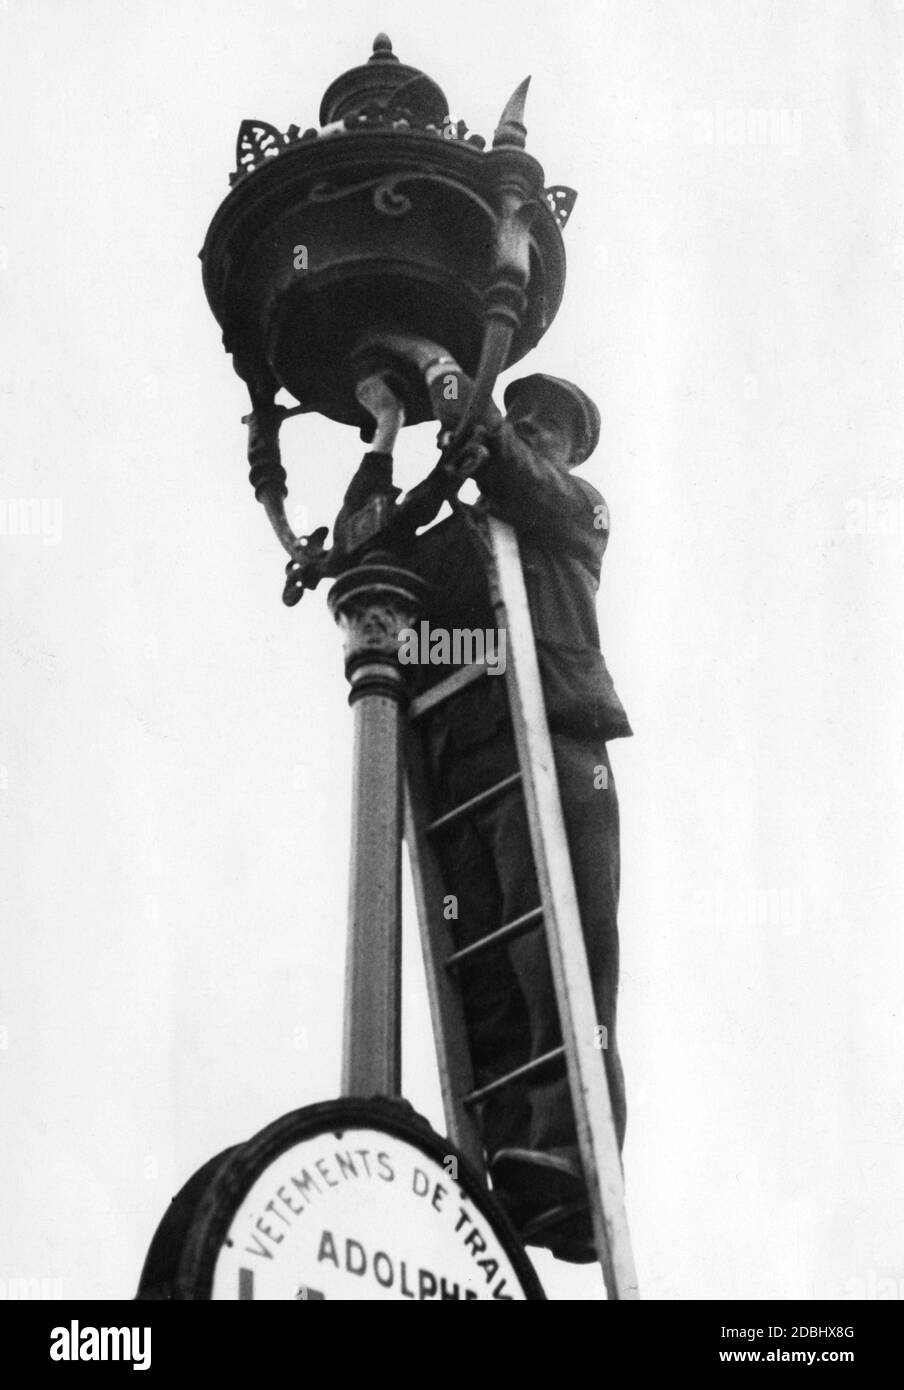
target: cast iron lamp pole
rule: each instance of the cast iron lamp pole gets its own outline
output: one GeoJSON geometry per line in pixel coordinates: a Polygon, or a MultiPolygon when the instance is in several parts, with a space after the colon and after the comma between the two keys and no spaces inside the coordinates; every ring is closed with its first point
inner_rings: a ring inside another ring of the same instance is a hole
{"type": "Polygon", "coordinates": [[[377,550],[368,554],[363,563],[339,576],[329,593],[328,604],[343,632],[350,704],[354,713],[354,735],[351,845],[342,1076],[342,1094],[401,1096],[401,847],[403,798],[401,732],[406,690],[398,656],[400,630],[413,625],[422,607],[425,586],[418,576],[399,567],[391,553],[377,550]]]}

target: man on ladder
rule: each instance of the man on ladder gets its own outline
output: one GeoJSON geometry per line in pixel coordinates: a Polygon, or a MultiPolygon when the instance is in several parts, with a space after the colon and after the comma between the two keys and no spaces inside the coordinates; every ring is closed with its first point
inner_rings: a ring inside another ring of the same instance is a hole
{"type": "MultiPolygon", "coordinates": [[[[619,1150],[623,1144],[626,1114],[623,1074],[616,1043],[618,964],[619,818],[606,742],[632,733],[600,651],[595,601],[608,534],[608,511],[598,491],[571,471],[589,457],[599,440],[599,414],[593,402],[573,383],[535,374],[507,387],[504,419],[492,405],[467,444],[483,451],[473,475],[483,497],[473,509],[458,505],[450,518],[413,538],[404,562],[432,585],[428,623],[431,631],[493,630],[496,620],[477,523],[486,510],[514,526],[520,547],[571,859],[619,1150]]],[[[582,1263],[596,1259],[566,1074],[561,1066],[486,1098],[478,1120],[493,1186],[527,1243],[546,1246],[559,1258],[582,1263]]],[[[562,1042],[551,968],[542,932],[530,931],[460,972],[474,1080],[479,1087],[553,1050],[562,1042]]],[[[444,829],[436,844],[447,891],[455,903],[454,933],[460,949],[536,908],[539,897],[523,795],[515,785],[444,829]]],[[[519,770],[504,682],[489,678],[469,685],[433,711],[424,732],[430,779],[439,813],[462,804],[519,770]]],[[[390,387],[394,366],[405,374],[414,366],[427,384],[436,417],[451,428],[466,403],[470,383],[456,363],[435,344],[388,335],[375,344],[374,371],[362,397],[377,422],[373,445],[349,487],[334,533],[341,548],[345,522],[374,493],[398,494],[392,485],[392,447],[403,416],[390,387]]],[[[419,666],[419,690],[449,676],[449,667],[419,666]]]]}

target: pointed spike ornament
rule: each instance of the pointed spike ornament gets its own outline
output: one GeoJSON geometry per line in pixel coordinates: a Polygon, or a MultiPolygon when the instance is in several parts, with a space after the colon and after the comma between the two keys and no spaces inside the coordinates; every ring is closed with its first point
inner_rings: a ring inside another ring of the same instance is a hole
{"type": "Polygon", "coordinates": [[[527,92],[532,77],[528,76],[518,86],[508,101],[503,111],[493,139],[493,148],[503,147],[525,149],[527,131],[523,121],[527,92]]]}

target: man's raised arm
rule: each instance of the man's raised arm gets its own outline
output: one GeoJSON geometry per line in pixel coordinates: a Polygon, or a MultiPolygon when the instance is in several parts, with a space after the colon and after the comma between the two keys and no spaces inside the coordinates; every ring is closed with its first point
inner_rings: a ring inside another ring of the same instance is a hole
{"type": "Polygon", "coordinates": [[[536,544],[555,543],[600,563],[608,538],[608,511],[601,495],[590,483],[556,467],[518,436],[509,420],[504,419],[495,427],[487,431],[485,441],[489,454],[487,461],[475,474],[475,478],[493,513],[527,535],[536,544]]]}

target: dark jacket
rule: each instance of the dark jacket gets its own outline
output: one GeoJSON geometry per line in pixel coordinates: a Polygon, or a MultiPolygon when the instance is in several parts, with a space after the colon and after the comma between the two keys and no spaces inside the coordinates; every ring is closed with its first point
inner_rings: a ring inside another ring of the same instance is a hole
{"type": "MultiPolygon", "coordinates": [[[[558,471],[533,452],[504,420],[487,441],[491,456],[475,476],[484,497],[472,510],[478,516],[484,508],[513,525],[519,540],[550,730],[583,738],[609,740],[633,733],[601,653],[596,604],[602,561],[608,539],[608,513],[602,497],[586,480],[558,471]]],[[[418,536],[406,562],[433,586],[433,596],[426,615],[432,628],[496,628],[496,620],[489,594],[481,546],[464,519],[455,515],[418,536]]],[[[445,705],[434,718],[456,747],[472,747],[508,717],[502,677],[490,676],[445,705]]],[[[422,666],[418,672],[420,689],[448,676],[450,667],[422,666]]]]}

